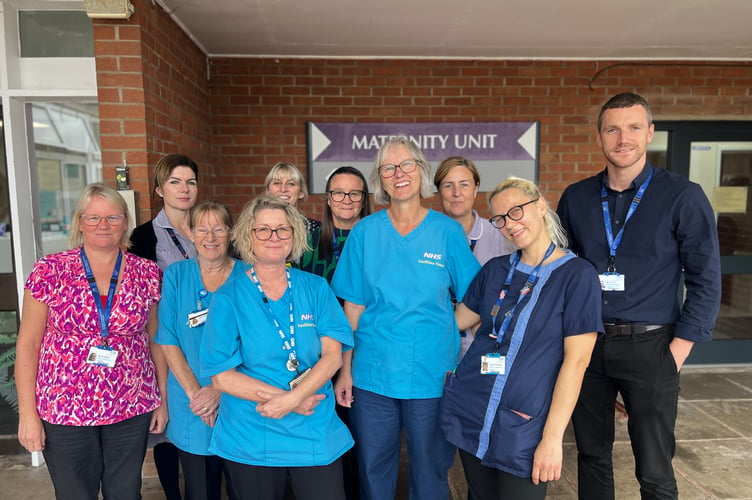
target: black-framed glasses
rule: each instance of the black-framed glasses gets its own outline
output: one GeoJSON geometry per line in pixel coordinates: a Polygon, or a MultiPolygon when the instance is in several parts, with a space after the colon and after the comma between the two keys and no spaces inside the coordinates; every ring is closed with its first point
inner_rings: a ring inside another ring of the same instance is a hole
{"type": "Polygon", "coordinates": [[[349,197],[350,201],[354,203],[359,202],[363,199],[364,192],[360,190],[355,190],[348,192],[338,191],[334,190],[328,192],[330,199],[335,202],[343,202],[346,196],[349,197]]]}
{"type": "Polygon", "coordinates": [[[523,207],[532,203],[536,202],[540,199],[538,197],[523,204],[512,207],[506,214],[496,215],[490,218],[489,221],[493,226],[499,229],[503,228],[506,224],[506,219],[508,218],[513,221],[517,221],[521,220],[524,216],[524,209],[523,207]]]}
{"type": "Polygon", "coordinates": [[[287,240],[291,238],[293,234],[293,228],[289,226],[284,226],[273,229],[266,227],[253,228],[252,231],[255,235],[258,240],[265,241],[270,240],[274,232],[280,240],[287,240]]]}
{"type": "Polygon", "coordinates": [[[413,172],[416,168],[419,162],[417,159],[408,159],[403,161],[398,164],[386,164],[379,166],[378,171],[382,177],[387,178],[394,176],[398,167],[402,172],[407,174],[413,172]]]}
{"type": "Polygon", "coordinates": [[[117,226],[121,225],[124,221],[125,217],[124,215],[115,215],[103,216],[82,214],[80,218],[85,225],[90,226],[98,226],[101,220],[105,220],[108,225],[113,226],[117,226]]]}

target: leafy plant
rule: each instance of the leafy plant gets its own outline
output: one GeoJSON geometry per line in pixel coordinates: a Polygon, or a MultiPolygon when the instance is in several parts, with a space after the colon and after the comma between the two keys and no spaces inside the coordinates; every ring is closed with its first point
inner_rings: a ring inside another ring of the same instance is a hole
{"type": "Polygon", "coordinates": [[[16,360],[16,349],[15,345],[17,338],[17,334],[4,334],[0,333],[0,351],[3,345],[11,345],[8,349],[0,353],[0,397],[6,401],[17,413],[18,411],[18,398],[16,390],[15,379],[11,374],[16,360]]]}

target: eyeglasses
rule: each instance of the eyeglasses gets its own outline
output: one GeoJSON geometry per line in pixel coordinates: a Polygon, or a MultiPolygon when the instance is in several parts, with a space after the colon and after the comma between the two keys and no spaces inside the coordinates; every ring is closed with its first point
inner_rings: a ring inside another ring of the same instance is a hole
{"type": "Polygon", "coordinates": [[[199,238],[203,238],[207,237],[210,233],[219,238],[226,237],[229,233],[229,229],[226,227],[217,227],[210,229],[203,227],[197,227],[192,230],[194,236],[199,238]]]}
{"type": "Polygon", "coordinates": [[[287,240],[291,238],[293,234],[293,228],[288,226],[284,226],[273,229],[266,227],[253,228],[252,231],[255,235],[258,240],[263,241],[271,240],[272,234],[276,233],[277,237],[281,240],[287,240]]]}
{"type": "Polygon", "coordinates": [[[329,191],[328,193],[332,201],[337,202],[343,202],[346,196],[350,198],[350,201],[354,203],[359,202],[363,199],[364,192],[359,190],[354,190],[350,192],[336,191],[329,191]]]}
{"type": "Polygon", "coordinates": [[[490,218],[489,221],[493,226],[499,229],[503,228],[506,224],[506,219],[508,218],[513,221],[517,221],[521,220],[524,216],[524,211],[523,207],[539,200],[539,198],[536,198],[520,205],[512,207],[506,214],[496,215],[490,218]]]}
{"type": "Polygon", "coordinates": [[[105,220],[108,225],[112,226],[116,226],[120,225],[124,222],[125,216],[123,215],[112,215],[106,216],[90,215],[82,214],[80,218],[86,226],[98,226],[101,220],[105,220]]]}
{"type": "Polygon", "coordinates": [[[408,159],[403,161],[398,164],[385,164],[378,167],[378,170],[381,176],[385,178],[389,178],[395,175],[397,167],[404,173],[410,173],[414,171],[418,165],[419,161],[415,159],[408,159]]]}

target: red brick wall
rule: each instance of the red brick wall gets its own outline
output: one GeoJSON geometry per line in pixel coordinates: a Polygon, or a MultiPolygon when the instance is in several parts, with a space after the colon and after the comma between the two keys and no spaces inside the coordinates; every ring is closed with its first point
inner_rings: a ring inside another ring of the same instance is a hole
{"type": "MultiPolygon", "coordinates": [[[[99,98],[101,140],[105,178],[114,183],[115,165],[122,164],[123,152],[130,168],[130,185],[136,192],[140,223],[148,219],[161,207],[159,200],[150,196],[154,187],[151,181],[153,166],[164,154],[180,152],[192,157],[200,166],[200,181],[208,186],[212,186],[213,166],[210,150],[210,110],[208,102],[207,60],[203,53],[168,16],[158,5],[146,0],[134,0],[135,13],[128,21],[94,20],[95,48],[99,98]]],[[[212,197],[211,188],[202,190],[203,197],[212,197]]]]}
{"type": "MultiPolygon", "coordinates": [[[[628,90],[640,93],[650,101],[656,119],[747,119],[752,113],[752,64],[709,65],[699,62],[537,61],[482,61],[217,58],[211,60],[210,96],[212,119],[212,155],[217,168],[214,192],[237,212],[244,202],[261,192],[264,177],[275,161],[291,161],[306,171],[306,146],[305,125],[306,121],[384,122],[540,121],[540,182],[544,192],[554,204],[565,186],[603,168],[602,155],[595,142],[595,122],[600,106],[613,94],[628,90]]],[[[308,199],[301,207],[309,216],[321,216],[322,200],[308,199]]]]}
{"type": "MultiPolygon", "coordinates": [[[[202,197],[225,201],[236,215],[244,203],[262,191],[263,178],[276,161],[292,161],[306,173],[306,121],[375,122],[540,121],[540,181],[544,192],[554,204],[564,186],[602,168],[603,160],[594,138],[595,119],[600,106],[610,95],[627,90],[639,92],[651,102],[656,119],[747,119],[752,113],[752,65],[743,63],[578,61],[485,61],[214,58],[208,60],[159,6],[146,0],[134,0],[135,13],[129,21],[95,21],[95,44],[99,89],[103,158],[106,179],[114,180],[114,166],[122,162],[122,152],[127,152],[132,187],[139,192],[140,221],[151,216],[160,203],[150,199],[152,166],[164,154],[180,151],[192,156],[202,168],[202,197]]],[[[301,205],[306,214],[319,218],[323,202],[316,196],[301,205]]]]}

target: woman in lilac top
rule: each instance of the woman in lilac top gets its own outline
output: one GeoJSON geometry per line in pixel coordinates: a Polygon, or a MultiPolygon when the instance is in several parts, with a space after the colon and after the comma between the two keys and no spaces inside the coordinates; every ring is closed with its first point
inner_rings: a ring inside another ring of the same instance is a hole
{"type": "MultiPolygon", "coordinates": [[[[480,185],[480,178],[478,170],[472,161],[459,156],[453,156],[445,159],[439,166],[434,176],[434,183],[440,196],[443,212],[460,223],[465,231],[470,248],[479,263],[483,265],[493,257],[510,254],[516,251],[514,244],[504,238],[498,230],[486,219],[480,217],[478,213],[473,207],[480,185]]],[[[474,336],[471,330],[461,332],[460,356],[464,356],[473,340],[474,336]]]]}
{"type": "Polygon", "coordinates": [[[37,261],[25,285],[23,312],[17,344],[16,376],[19,399],[19,442],[30,451],[43,451],[58,499],[98,499],[100,487],[105,498],[140,498],[141,472],[148,432],[161,432],[166,424],[167,411],[160,398],[166,379],[166,365],[162,356],[152,357],[152,352],[157,352],[152,340],[157,324],[156,308],[160,295],[161,272],[156,264],[126,252],[130,222],[125,201],[116,191],[102,184],[91,184],[85,189],[74,210],[69,241],[72,249],[44,257],[37,261]]]}

